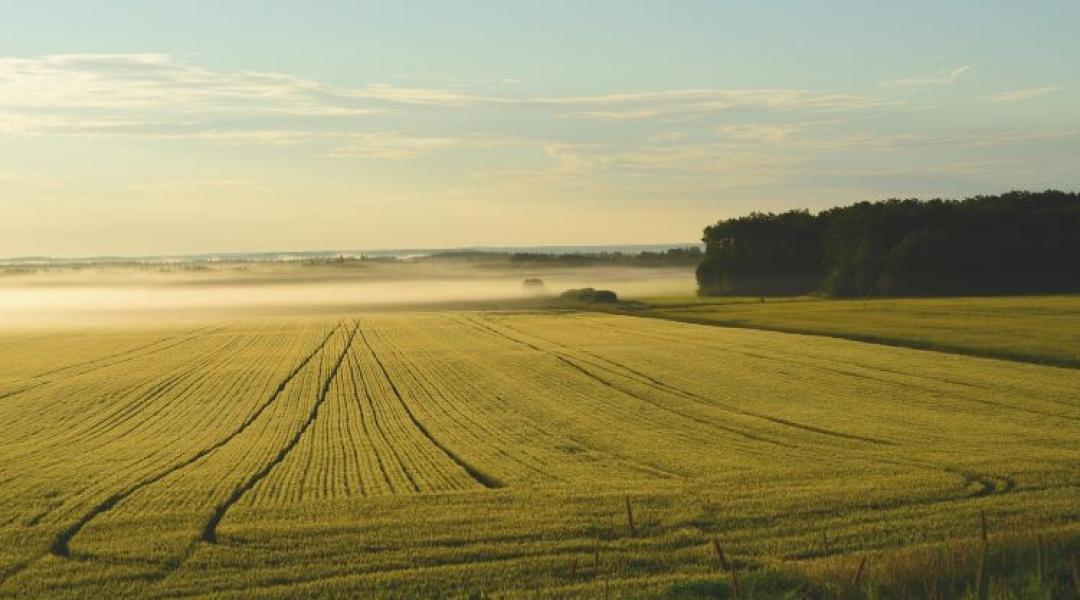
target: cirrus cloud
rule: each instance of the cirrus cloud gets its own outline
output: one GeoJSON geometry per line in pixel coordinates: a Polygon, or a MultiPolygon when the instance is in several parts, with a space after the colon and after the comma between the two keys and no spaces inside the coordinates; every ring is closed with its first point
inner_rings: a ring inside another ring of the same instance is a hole
{"type": "Polygon", "coordinates": [[[1064,86],[1058,86],[1047,86],[1017,90],[995,94],[989,97],[987,101],[994,102],[1016,102],[1036,98],[1062,90],[1064,86]]]}
{"type": "MultiPolygon", "coordinates": [[[[325,126],[328,119],[345,124],[376,115],[432,110],[521,110],[542,117],[563,117],[606,120],[637,120],[653,118],[684,118],[739,109],[812,112],[858,110],[889,105],[887,100],[869,95],[795,89],[685,89],[564,96],[505,95],[486,85],[470,89],[459,82],[447,87],[426,87],[379,83],[357,86],[343,86],[283,73],[245,70],[227,71],[202,67],[166,54],[69,54],[22,58],[0,58],[0,134],[19,135],[145,136],[219,143],[225,140],[280,144],[296,142],[304,137],[332,137],[336,131],[325,126]]],[[[427,145],[439,145],[433,138],[427,145]]]]}
{"type": "Polygon", "coordinates": [[[890,80],[883,83],[881,87],[892,88],[911,89],[950,85],[955,83],[963,77],[973,71],[974,67],[970,65],[965,65],[956,68],[940,71],[934,74],[896,79],[890,80]]]}

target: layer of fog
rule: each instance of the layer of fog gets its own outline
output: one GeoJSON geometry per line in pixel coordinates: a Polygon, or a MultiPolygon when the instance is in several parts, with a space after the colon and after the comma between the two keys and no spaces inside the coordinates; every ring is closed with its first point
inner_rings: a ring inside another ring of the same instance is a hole
{"type": "Polygon", "coordinates": [[[568,288],[589,287],[614,290],[622,298],[693,293],[693,271],[687,268],[595,267],[552,267],[530,268],[514,265],[435,263],[392,263],[341,267],[330,265],[311,266],[247,265],[201,270],[148,270],[115,268],[63,270],[10,274],[0,277],[0,327],[163,321],[358,312],[373,310],[452,308],[458,309],[513,307],[535,298],[535,291],[522,286],[524,278],[539,278],[544,282],[543,293],[551,297],[568,288]]]}

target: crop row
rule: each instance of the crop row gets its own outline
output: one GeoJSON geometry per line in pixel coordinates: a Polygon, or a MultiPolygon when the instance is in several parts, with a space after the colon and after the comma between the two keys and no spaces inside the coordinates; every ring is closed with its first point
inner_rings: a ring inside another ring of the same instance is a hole
{"type": "Polygon", "coordinates": [[[958,530],[950,515],[998,508],[1006,520],[1036,510],[1044,525],[1080,519],[1071,496],[1080,483],[1080,400],[1074,371],[785,334],[701,327],[655,320],[603,315],[432,313],[364,316],[346,320],[257,322],[146,332],[80,332],[13,339],[20,360],[1,375],[0,420],[0,589],[59,593],[94,580],[106,588],[132,582],[161,594],[274,588],[281,581],[373,586],[447,568],[485,580],[503,564],[559,586],[578,585],[563,572],[591,573],[584,565],[599,544],[622,558],[604,571],[626,579],[704,567],[701,551],[719,533],[743,556],[797,560],[817,556],[821,525],[829,528],[837,548],[859,548],[871,543],[900,544],[905,526],[937,538],[958,530]],[[627,539],[625,498],[633,497],[638,524],[627,539]]]}

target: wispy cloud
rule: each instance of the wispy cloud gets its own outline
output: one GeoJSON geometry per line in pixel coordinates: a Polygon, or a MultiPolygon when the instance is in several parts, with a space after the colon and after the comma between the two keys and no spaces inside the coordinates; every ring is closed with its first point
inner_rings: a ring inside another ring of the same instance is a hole
{"type": "Polygon", "coordinates": [[[341,158],[411,159],[417,158],[434,150],[454,146],[457,141],[448,137],[416,137],[403,135],[392,132],[377,132],[356,135],[348,144],[335,148],[328,155],[341,158]]]}
{"type": "MultiPolygon", "coordinates": [[[[344,125],[367,121],[374,115],[399,115],[431,109],[502,111],[527,111],[535,118],[573,118],[606,120],[681,119],[739,109],[812,112],[856,110],[887,105],[890,101],[869,95],[793,89],[687,89],[566,96],[531,96],[513,85],[514,78],[490,81],[427,77],[423,86],[412,80],[356,86],[342,86],[277,72],[211,70],[165,54],[71,54],[23,58],[0,58],[0,135],[144,136],[211,143],[294,144],[350,129],[344,125]],[[329,119],[339,125],[327,127],[329,119]]],[[[380,138],[356,143],[359,148],[381,146],[380,138]]],[[[442,144],[433,136],[421,145],[436,146],[442,144]]]]}
{"type": "Polygon", "coordinates": [[[163,54],[76,54],[71,55],[50,55],[32,58],[0,58],[0,107],[10,110],[72,109],[126,111],[168,109],[180,114],[239,111],[304,116],[353,116],[381,113],[395,105],[425,105],[456,106],[487,102],[508,102],[462,89],[470,80],[444,80],[441,87],[404,86],[387,83],[374,83],[366,86],[344,87],[278,72],[210,70],[163,54]]]}
{"type": "Polygon", "coordinates": [[[160,124],[153,121],[136,119],[131,117],[82,114],[44,107],[40,107],[34,111],[21,112],[0,108],[0,135],[10,135],[14,136],[44,134],[49,135],[82,135],[87,136],[104,133],[121,132],[127,129],[136,129],[140,130],[160,124]]]}
{"type": "Polygon", "coordinates": [[[607,144],[551,144],[543,150],[550,162],[547,166],[532,168],[487,169],[477,173],[477,177],[508,192],[535,195],[550,190],[617,188],[634,187],[649,184],[684,185],[691,181],[705,182],[714,189],[732,189],[764,184],[782,179],[792,173],[795,168],[809,159],[804,153],[774,152],[749,148],[734,148],[721,142],[676,141],[668,144],[642,143],[626,147],[607,144]]]}
{"type": "Polygon", "coordinates": [[[931,147],[988,147],[1027,143],[1037,143],[1080,138],[1080,130],[1074,129],[1056,130],[1002,131],[971,133],[930,134],[918,133],[886,134],[863,133],[829,136],[800,140],[802,144],[820,149],[875,150],[898,150],[906,148],[931,147]]]}
{"type": "Polygon", "coordinates": [[[158,54],[82,54],[78,55],[54,55],[28,59],[16,58],[0,59],[0,78],[4,83],[0,97],[0,105],[9,110],[67,109],[89,111],[123,111],[169,109],[181,113],[239,110],[308,114],[370,112],[370,108],[354,106],[340,100],[338,90],[320,83],[277,73],[212,71],[158,54]]]}
{"type": "Polygon", "coordinates": [[[804,129],[804,125],[744,123],[727,125],[717,129],[717,133],[723,137],[732,140],[742,142],[754,142],[777,143],[790,141],[800,132],[804,129]]]}
{"type": "Polygon", "coordinates": [[[523,80],[518,78],[510,77],[497,77],[488,79],[452,77],[428,74],[421,75],[409,73],[403,73],[392,76],[396,81],[423,82],[430,84],[436,84],[443,87],[471,89],[494,89],[500,86],[521,84],[523,80]]]}
{"type": "MultiPolygon", "coordinates": [[[[919,132],[918,128],[886,130],[888,112],[916,106],[909,90],[953,84],[973,71],[971,65],[887,82],[873,92],[774,88],[733,89],[701,88],[568,95],[533,93],[509,80],[458,79],[429,76],[395,78],[395,82],[345,86],[276,72],[215,70],[162,54],[92,54],[0,59],[0,137],[43,136],[132,139],[183,144],[270,147],[307,152],[309,156],[376,161],[436,160],[450,153],[481,159],[466,167],[489,194],[555,195],[624,194],[633,186],[745,190],[757,186],[783,185],[819,157],[907,151],[917,148],[966,148],[1038,143],[1080,137],[1077,130],[919,132]],[[462,152],[506,146],[508,152],[462,152]]],[[[163,198],[255,197],[273,192],[259,183],[230,178],[208,177],[135,184],[128,191],[163,198]]],[[[1061,88],[1050,86],[1000,93],[987,100],[1010,103],[1051,93],[1061,88]]],[[[46,182],[0,172],[0,187],[42,188],[46,182]]]]}
{"type": "Polygon", "coordinates": [[[729,124],[710,130],[689,133],[670,131],[636,140],[604,143],[550,143],[542,149],[549,164],[536,167],[487,168],[475,174],[488,188],[529,197],[573,192],[614,194],[631,193],[628,188],[646,186],[679,188],[696,187],[697,192],[738,191],[783,185],[818,170],[817,160],[843,153],[857,153],[872,161],[874,155],[884,158],[898,152],[918,152],[922,149],[938,149],[945,154],[969,152],[970,148],[992,148],[1013,145],[1037,145],[1058,140],[1080,140],[1080,129],[931,133],[836,132],[837,120],[809,120],[792,123],[759,123],[729,124]]]}
{"type": "Polygon", "coordinates": [[[999,93],[989,97],[987,101],[994,102],[1016,102],[1036,98],[1062,90],[1064,86],[1046,86],[1042,87],[1030,88],[999,93]]]}
{"type": "Polygon", "coordinates": [[[591,117],[605,119],[638,119],[716,113],[737,109],[794,110],[817,112],[867,109],[890,104],[886,99],[866,95],[791,89],[750,89],[746,90],[695,89],[640,93],[632,93],[538,99],[537,103],[568,108],[562,115],[572,117],[591,117]]]}
{"type": "Polygon", "coordinates": [[[714,130],[719,139],[734,147],[777,146],[809,150],[878,150],[889,151],[923,147],[990,147],[1033,142],[1037,143],[1080,138],[1080,130],[1072,128],[1062,129],[1005,130],[973,132],[927,133],[919,132],[885,133],[869,131],[838,133],[832,128],[837,124],[832,121],[809,121],[805,122],[777,124],[749,123],[726,125],[714,130]]]}
{"type": "MultiPolygon", "coordinates": [[[[274,129],[228,129],[212,130],[172,131],[163,131],[159,132],[147,131],[139,131],[138,135],[164,140],[193,141],[210,144],[231,146],[236,145],[289,146],[321,139],[342,137],[333,132],[274,129]]],[[[114,135],[121,133],[113,130],[114,135]]]]}
{"type": "Polygon", "coordinates": [[[963,77],[973,71],[973,66],[969,65],[962,66],[928,75],[896,79],[890,80],[882,83],[882,87],[888,88],[911,89],[940,86],[947,86],[955,83],[963,77]]]}
{"type": "Polygon", "coordinates": [[[511,140],[495,137],[474,135],[433,137],[429,136],[419,136],[390,131],[373,132],[346,135],[347,143],[334,148],[327,155],[338,158],[404,159],[415,159],[441,149],[452,148],[480,148],[511,144],[511,140]]]}

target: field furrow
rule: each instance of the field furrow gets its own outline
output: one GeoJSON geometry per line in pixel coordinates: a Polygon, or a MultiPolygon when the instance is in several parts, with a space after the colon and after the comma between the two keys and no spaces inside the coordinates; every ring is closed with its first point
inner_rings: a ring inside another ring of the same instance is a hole
{"type": "Polygon", "coordinates": [[[983,513],[997,528],[1065,530],[1079,522],[1080,394],[1076,371],[799,335],[712,327],[606,314],[445,312],[368,314],[345,319],[271,320],[147,332],[80,331],[65,335],[16,336],[15,347],[43,352],[55,345],[56,359],[23,357],[0,377],[0,420],[0,595],[185,597],[210,594],[429,595],[432,590],[497,589],[512,596],[540,586],[574,595],[596,593],[605,580],[615,590],[713,573],[715,538],[748,569],[968,536],[983,513]]]}

